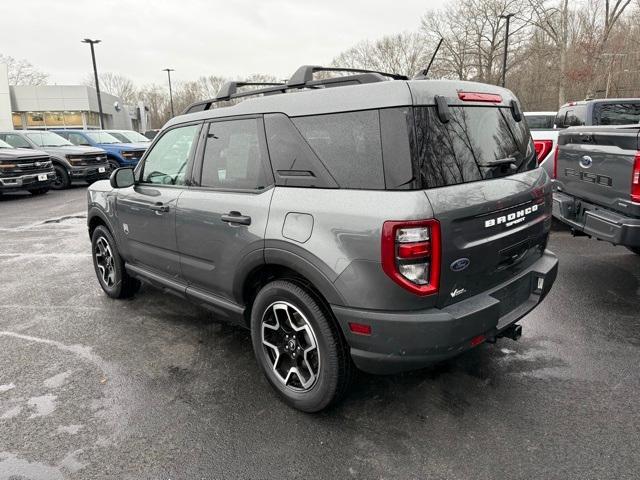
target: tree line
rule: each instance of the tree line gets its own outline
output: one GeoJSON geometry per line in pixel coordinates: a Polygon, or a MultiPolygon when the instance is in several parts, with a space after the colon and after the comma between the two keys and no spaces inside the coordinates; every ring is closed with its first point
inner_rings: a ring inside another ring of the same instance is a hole
{"type": "MultiPolygon", "coordinates": [[[[526,110],[555,110],[566,101],[600,97],[639,97],[640,91],[640,0],[484,0],[453,0],[441,9],[429,9],[419,20],[417,29],[361,42],[338,54],[330,63],[334,66],[373,69],[413,76],[428,65],[438,43],[443,40],[429,72],[429,78],[457,79],[499,84],[503,73],[506,21],[510,20],[506,74],[506,86],[517,94],[526,110]]],[[[160,128],[171,116],[169,93],[166,85],[154,84],[138,86],[124,74],[108,72],[100,75],[101,90],[120,97],[128,105],[142,101],[148,107],[152,128],[160,128]]],[[[210,74],[194,80],[175,82],[173,91],[174,109],[177,114],[196,101],[214,97],[222,84],[230,78],[210,74]]],[[[27,62],[0,55],[0,62],[9,64],[10,84],[45,84],[48,76],[27,62]]],[[[242,80],[257,82],[275,82],[278,78],[269,74],[256,74],[242,80]]],[[[83,83],[93,85],[93,76],[88,74],[83,83]]]]}

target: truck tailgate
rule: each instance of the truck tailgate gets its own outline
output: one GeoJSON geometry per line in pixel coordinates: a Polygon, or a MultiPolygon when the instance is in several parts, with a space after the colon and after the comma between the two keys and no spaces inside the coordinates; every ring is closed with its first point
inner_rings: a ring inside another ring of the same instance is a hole
{"type": "Polygon", "coordinates": [[[557,173],[558,189],[567,194],[614,210],[625,211],[625,206],[630,200],[634,160],[639,148],[638,137],[640,126],[634,127],[586,127],[566,130],[560,134],[558,142],[557,173]]]}

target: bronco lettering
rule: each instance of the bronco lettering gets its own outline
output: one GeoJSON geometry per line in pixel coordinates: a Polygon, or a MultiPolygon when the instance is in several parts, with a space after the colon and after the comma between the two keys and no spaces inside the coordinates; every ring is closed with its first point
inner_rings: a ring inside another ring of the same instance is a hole
{"type": "Polygon", "coordinates": [[[535,212],[539,210],[539,205],[532,205],[532,206],[507,215],[491,219],[485,221],[485,228],[487,228],[504,223],[508,227],[515,225],[524,221],[524,217],[530,214],[535,212]]]}

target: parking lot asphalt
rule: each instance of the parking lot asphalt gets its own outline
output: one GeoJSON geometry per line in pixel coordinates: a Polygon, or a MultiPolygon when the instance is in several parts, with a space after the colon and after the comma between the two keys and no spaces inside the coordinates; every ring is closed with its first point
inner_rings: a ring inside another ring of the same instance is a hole
{"type": "Polygon", "coordinates": [[[84,217],[86,187],[41,196],[3,195],[0,200],[0,479],[187,479],[232,478],[609,479],[638,478],[640,466],[640,257],[624,249],[584,238],[574,238],[565,230],[554,231],[549,247],[561,258],[558,280],[544,303],[522,321],[523,337],[517,342],[505,339],[494,345],[485,344],[457,358],[416,372],[386,377],[359,374],[349,397],[337,407],[314,416],[295,411],[280,402],[256,367],[247,331],[217,323],[212,314],[146,286],[130,301],[113,301],[103,294],[94,275],[84,217]]]}

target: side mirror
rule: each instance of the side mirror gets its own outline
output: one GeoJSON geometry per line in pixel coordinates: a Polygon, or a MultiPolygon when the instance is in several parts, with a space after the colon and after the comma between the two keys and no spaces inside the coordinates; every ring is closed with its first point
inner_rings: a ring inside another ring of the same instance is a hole
{"type": "Polygon", "coordinates": [[[113,171],[110,176],[110,183],[113,188],[126,188],[131,186],[135,184],[134,172],[132,168],[124,167],[123,168],[119,168],[113,171]]]}

